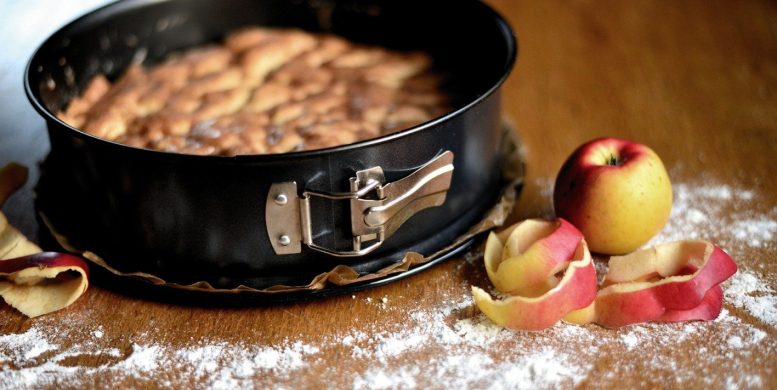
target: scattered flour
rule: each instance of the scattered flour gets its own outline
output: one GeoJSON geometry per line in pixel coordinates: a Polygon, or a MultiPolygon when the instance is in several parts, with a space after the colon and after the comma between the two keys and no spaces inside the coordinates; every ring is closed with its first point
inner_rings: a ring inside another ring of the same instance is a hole
{"type": "Polygon", "coordinates": [[[162,352],[161,347],[157,345],[142,345],[132,344],[132,352],[127,359],[122,361],[118,366],[127,369],[131,369],[141,373],[146,373],[151,372],[159,367],[159,363],[163,355],[162,352]]]}
{"type": "Polygon", "coordinates": [[[550,348],[546,347],[537,352],[521,357],[518,361],[505,363],[498,367],[497,379],[497,388],[516,389],[557,388],[562,385],[572,387],[584,379],[590,367],[576,363],[572,357],[558,352],[556,348],[550,348]]]}
{"type": "Polygon", "coordinates": [[[745,242],[752,247],[764,247],[773,244],[777,230],[777,221],[765,218],[758,218],[754,219],[734,222],[732,229],[732,236],[738,240],[745,242]]]}
{"type": "Polygon", "coordinates": [[[760,213],[753,208],[756,193],[750,190],[734,189],[727,185],[698,185],[683,183],[673,184],[673,208],[669,222],[662,231],[646,245],[652,246],[659,243],[687,239],[716,239],[716,243],[731,251],[740,251],[746,248],[774,248],[775,238],[777,234],[777,208],[760,213]]]}
{"type": "Polygon", "coordinates": [[[634,334],[633,333],[629,333],[621,336],[621,340],[628,350],[632,350],[633,349],[637,346],[639,342],[639,338],[634,334]]]}
{"type": "Polygon", "coordinates": [[[353,385],[353,389],[359,389],[366,388],[379,390],[384,389],[392,389],[396,388],[405,389],[416,388],[417,384],[414,378],[420,373],[420,368],[413,370],[404,370],[388,373],[381,370],[370,370],[363,376],[355,378],[353,385]]]}
{"type": "MultiPolygon", "coordinates": [[[[255,375],[269,372],[283,376],[305,367],[307,357],[319,353],[319,348],[298,342],[291,343],[285,346],[271,347],[249,346],[204,340],[198,345],[180,349],[160,343],[144,344],[132,344],[130,353],[124,357],[120,349],[92,344],[87,346],[74,346],[47,359],[40,361],[35,359],[40,353],[30,354],[29,344],[36,351],[50,351],[57,348],[49,339],[60,337],[49,329],[41,329],[34,327],[23,333],[2,336],[0,342],[0,367],[4,367],[4,360],[9,360],[16,370],[0,371],[0,388],[21,387],[38,387],[52,385],[66,378],[72,387],[87,383],[89,378],[99,374],[110,374],[116,380],[129,376],[144,379],[157,377],[173,369],[211,389],[245,387],[251,384],[255,375]],[[102,357],[107,361],[94,367],[73,367],[66,364],[68,358],[85,356],[102,357]]],[[[162,383],[166,388],[173,384],[162,383]]]]}
{"type": "Polygon", "coordinates": [[[744,345],[741,337],[737,336],[732,336],[732,337],[728,339],[728,346],[732,347],[733,348],[742,348],[744,345]]]}
{"type": "Polygon", "coordinates": [[[46,352],[54,350],[58,348],[58,346],[49,342],[39,329],[31,328],[27,332],[16,335],[13,334],[0,336],[0,346],[15,353],[11,356],[4,354],[0,355],[3,360],[10,360],[15,364],[21,364],[25,361],[36,358],[46,352]]]}
{"type": "Polygon", "coordinates": [[[752,272],[740,270],[726,282],[726,287],[724,290],[725,299],[736,307],[745,309],[748,313],[764,323],[770,325],[777,330],[777,295],[774,290],[764,283],[765,282],[752,272]]]}
{"type": "Polygon", "coordinates": [[[506,332],[500,327],[493,325],[488,318],[482,315],[471,318],[466,318],[458,321],[454,324],[453,329],[458,337],[462,340],[466,340],[471,343],[479,345],[487,346],[498,340],[501,334],[504,337],[503,331],[506,332]]]}
{"type": "MultiPolygon", "coordinates": [[[[582,327],[560,323],[541,332],[514,332],[498,327],[475,309],[467,283],[433,303],[409,307],[396,296],[389,305],[388,297],[344,298],[376,311],[374,318],[353,319],[354,328],[330,329],[311,339],[290,337],[272,345],[254,345],[215,338],[194,340],[183,346],[167,344],[147,335],[116,335],[107,327],[88,328],[89,318],[74,311],[65,312],[61,318],[47,317],[31,321],[31,326],[20,333],[0,335],[0,388],[78,387],[120,386],[128,379],[154,387],[178,387],[184,383],[191,387],[215,389],[254,388],[280,383],[290,388],[313,386],[308,372],[328,373],[329,387],[363,389],[462,388],[519,389],[571,388],[577,386],[614,387],[698,387],[755,388],[774,385],[774,361],[777,356],[777,295],[767,267],[759,272],[755,259],[739,259],[740,271],[723,285],[726,303],[720,316],[714,321],[671,324],[645,324],[612,330],[592,325],[582,327]],[[637,372],[654,372],[655,382],[625,382],[637,372]],[[94,365],[74,366],[68,362],[77,357],[92,357],[94,365]],[[321,356],[338,356],[339,367],[330,367],[331,362],[321,356]],[[392,315],[402,319],[401,323],[384,322],[383,318],[392,315]],[[77,344],[71,340],[74,333],[82,335],[77,344]]],[[[774,237],[777,232],[777,207],[759,216],[746,205],[759,199],[757,192],[736,190],[723,185],[699,186],[675,184],[675,203],[669,223],[652,244],[687,238],[705,238],[720,244],[736,258],[742,253],[757,255],[774,248],[774,237]]],[[[462,273],[478,270],[481,262],[472,255],[454,271],[462,273]]],[[[599,273],[607,264],[597,263],[599,273]]]]}

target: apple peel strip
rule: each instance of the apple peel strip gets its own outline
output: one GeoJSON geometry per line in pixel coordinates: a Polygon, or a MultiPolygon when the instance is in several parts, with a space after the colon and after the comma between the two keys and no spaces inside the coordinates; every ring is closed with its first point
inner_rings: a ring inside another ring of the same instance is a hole
{"type": "Polygon", "coordinates": [[[84,260],[78,257],[64,253],[50,252],[42,252],[11,259],[0,260],[0,294],[7,303],[29,317],[35,317],[59,310],[70,305],[82,295],[88,287],[88,268],[84,260]]]}
{"type": "Polygon", "coordinates": [[[693,320],[711,320],[717,318],[722,308],[723,294],[719,284],[737,272],[736,262],[724,251],[710,242],[698,240],[687,240],[664,244],[627,255],[611,257],[609,261],[610,266],[603,283],[604,287],[597,294],[595,300],[590,306],[570,314],[565,320],[577,324],[593,323],[612,328],[650,321],[661,322],[675,322],[693,320]]]}
{"type": "MultiPolygon", "coordinates": [[[[53,312],[68,306],[80,297],[88,287],[88,267],[85,261],[79,257],[64,253],[44,252],[9,223],[6,217],[0,211],[0,296],[10,305],[29,317],[34,317],[53,312]]],[[[27,177],[27,168],[18,164],[12,163],[0,168],[0,207],[6,199],[23,185],[27,177]]]]}
{"type": "Polygon", "coordinates": [[[482,312],[498,325],[517,330],[541,330],[554,324],[571,312],[589,306],[596,296],[596,272],[586,243],[578,229],[562,219],[552,221],[531,219],[520,223],[502,235],[508,235],[506,246],[497,234],[491,233],[488,238],[484,258],[489,277],[500,292],[510,294],[508,298],[496,301],[485,291],[477,287],[472,287],[474,301],[482,312]],[[563,271],[563,277],[559,280],[553,275],[563,271]],[[514,272],[525,271],[523,275],[514,272]]]}

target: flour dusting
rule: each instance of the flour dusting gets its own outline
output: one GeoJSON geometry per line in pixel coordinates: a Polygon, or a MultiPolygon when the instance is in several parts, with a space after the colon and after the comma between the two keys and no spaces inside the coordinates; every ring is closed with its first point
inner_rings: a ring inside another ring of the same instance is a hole
{"type": "MultiPolygon", "coordinates": [[[[777,358],[777,297],[774,280],[768,277],[772,260],[765,251],[774,249],[774,237],[777,232],[777,208],[758,215],[749,205],[759,200],[759,193],[716,184],[702,186],[681,183],[674,186],[675,201],[671,220],[649,245],[689,238],[703,238],[718,243],[738,261],[740,271],[722,285],[726,301],[722,313],[715,321],[661,324],[643,324],[612,330],[593,325],[577,326],[561,323],[540,332],[515,332],[498,327],[476,310],[466,281],[453,292],[437,292],[433,302],[414,302],[369,291],[341,298],[351,304],[361,304],[373,312],[371,318],[354,318],[351,326],[342,328],[322,327],[321,334],[306,337],[289,335],[279,341],[260,345],[216,335],[178,345],[154,337],[154,324],[149,324],[145,333],[132,334],[116,333],[108,324],[92,325],[88,310],[105,310],[101,308],[63,311],[61,315],[31,320],[20,333],[0,335],[0,388],[161,386],[218,389],[269,387],[281,383],[290,388],[314,386],[310,380],[324,381],[329,387],[363,389],[466,388],[513,389],[553,389],[579,386],[614,387],[698,387],[757,388],[773,384],[774,364],[767,364],[777,358]],[[628,382],[649,371],[651,382],[628,382]],[[337,356],[339,367],[331,367],[325,356],[337,356]],[[72,365],[75,358],[92,364],[72,365]],[[389,317],[402,319],[395,323],[384,319],[389,317]],[[324,377],[310,377],[311,373],[324,373],[324,377]],[[744,252],[755,258],[741,258],[744,252]]],[[[482,256],[476,248],[453,268],[456,280],[467,280],[473,274],[482,274],[482,256]]],[[[597,260],[597,272],[605,272],[607,263],[597,260]]],[[[541,191],[548,197],[553,191],[541,191]]]]}

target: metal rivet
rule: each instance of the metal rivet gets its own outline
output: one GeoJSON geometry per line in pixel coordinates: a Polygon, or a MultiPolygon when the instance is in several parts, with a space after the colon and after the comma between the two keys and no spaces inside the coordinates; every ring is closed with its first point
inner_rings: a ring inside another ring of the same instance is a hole
{"type": "Polygon", "coordinates": [[[278,242],[283,246],[288,246],[291,242],[290,237],[287,235],[282,235],[278,238],[278,242]]]}
{"type": "Polygon", "coordinates": [[[279,205],[284,205],[287,203],[288,199],[286,195],[282,193],[276,196],[274,202],[279,205]]]}

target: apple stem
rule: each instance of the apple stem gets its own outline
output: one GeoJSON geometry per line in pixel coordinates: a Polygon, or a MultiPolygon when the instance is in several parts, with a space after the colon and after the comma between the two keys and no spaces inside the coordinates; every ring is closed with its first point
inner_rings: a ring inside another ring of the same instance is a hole
{"type": "Polygon", "coordinates": [[[609,158],[607,160],[607,165],[614,166],[615,166],[619,165],[619,161],[617,157],[613,154],[610,154],[609,158]]]}

